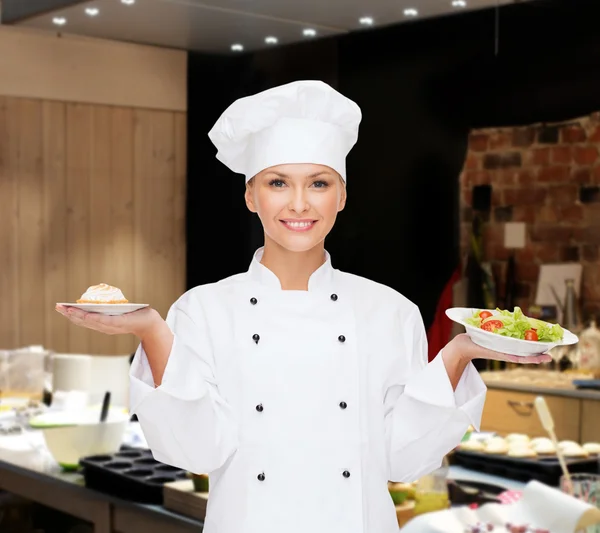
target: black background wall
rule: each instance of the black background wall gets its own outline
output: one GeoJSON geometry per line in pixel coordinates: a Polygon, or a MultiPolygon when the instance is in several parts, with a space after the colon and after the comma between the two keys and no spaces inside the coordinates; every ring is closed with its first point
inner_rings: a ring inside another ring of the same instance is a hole
{"type": "Polygon", "coordinates": [[[207,133],[223,110],[237,98],[297,79],[322,79],[358,103],[364,112],[358,142],[348,158],[348,203],[326,243],[335,267],[367,277],[397,289],[420,306],[426,325],[430,323],[442,288],[458,264],[458,178],[464,158],[470,128],[560,120],[600,110],[600,3],[595,0],[536,0],[530,2],[399,25],[232,57],[221,57],[191,54],[189,63],[188,270],[188,287],[210,282],[247,269],[254,250],[263,243],[259,221],[247,211],[243,201],[244,180],[217,161],[207,133]]]}

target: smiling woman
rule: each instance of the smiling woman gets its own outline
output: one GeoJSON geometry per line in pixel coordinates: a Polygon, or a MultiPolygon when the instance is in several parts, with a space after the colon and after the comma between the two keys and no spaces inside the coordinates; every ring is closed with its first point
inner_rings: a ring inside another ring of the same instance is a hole
{"type": "MultiPolygon", "coordinates": [[[[361,112],[357,105],[323,82],[301,80],[233,102],[208,134],[218,149],[217,158],[246,179],[245,205],[260,218],[264,231],[264,245],[256,251],[248,271],[185,292],[171,308],[165,321],[147,308],[130,314],[129,318],[80,316],[79,310],[71,311],[74,322],[113,334],[116,328],[134,328],[141,341],[131,367],[131,409],[137,416],[156,459],[195,473],[210,475],[211,498],[204,525],[204,533],[392,533],[398,531],[398,522],[387,481],[412,481],[438,467],[446,454],[460,442],[469,426],[479,427],[486,388],[470,360],[477,357],[512,360],[510,356],[478,347],[465,335],[456,336],[429,365],[425,329],[418,307],[398,292],[381,284],[334,268],[324,242],[346,202],[346,157],[357,140],[361,112]]],[[[542,358],[522,358],[521,362],[542,362],[542,358]]]]}
{"type": "MultiPolygon", "coordinates": [[[[290,164],[271,167],[259,173],[247,183],[245,196],[246,204],[249,210],[258,214],[264,229],[266,252],[273,246],[293,252],[307,252],[323,242],[335,223],[338,212],[344,208],[346,200],[346,190],[344,182],[336,171],[323,165],[307,164],[290,164]]],[[[268,253],[262,260],[269,261],[268,253]]]]}

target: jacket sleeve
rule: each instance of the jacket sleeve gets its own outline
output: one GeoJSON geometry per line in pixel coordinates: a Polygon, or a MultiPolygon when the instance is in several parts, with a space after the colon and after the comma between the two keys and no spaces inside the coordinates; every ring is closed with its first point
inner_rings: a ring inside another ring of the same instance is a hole
{"type": "Polygon", "coordinates": [[[130,370],[130,400],[131,412],[136,414],[149,447],[157,460],[197,474],[206,474],[220,468],[237,449],[237,427],[232,410],[219,393],[210,338],[202,308],[198,298],[187,292],[169,310],[166,321],[175,336],[161,384],[155,387],[150,367],[141,342],[137,349],[130,370]]]}
{"type": "Polygon", "coordinates": [[[486,392],[486,387],[477,370],[471,362],[467,367],[454,391],[442,359],[442,350],[429,364],[425,328],[420,314],[416,306],[400,324],[401,335],[400,352],[395,359],[385,389],[385,411],[386,437],[389,456],[390,481],[411,482],[441,466],[444,456],[460,443],[470,424],[479,430],[486,392]]]}

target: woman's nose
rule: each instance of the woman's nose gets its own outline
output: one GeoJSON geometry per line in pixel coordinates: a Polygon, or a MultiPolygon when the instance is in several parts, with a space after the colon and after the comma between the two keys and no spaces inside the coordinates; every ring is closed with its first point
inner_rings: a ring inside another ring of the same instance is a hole
{"type": "Polygon", "coordinates": [[[301,188],[293,191],[293,195],[290,202],[289,209],[298,213],[302,213],[310,209],[309,203],[307,197],[307,191],[303,188],[301,188]]]}

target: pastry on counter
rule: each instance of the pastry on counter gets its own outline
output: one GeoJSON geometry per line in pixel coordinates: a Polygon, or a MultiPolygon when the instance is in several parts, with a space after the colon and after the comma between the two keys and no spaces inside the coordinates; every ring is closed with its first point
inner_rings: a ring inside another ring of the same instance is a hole
{"type": "Polygon", "coordinates": [[[570,440],[563,440],[558,443],[558,447],[562,450],[565,448],[572,447],[577,447],[581,446],[577,442],[570,440]]]}
{"type": "Polygon", "coordinates": [[[480,452],[484,451],[486,446],[483,441],[475,440],[468,440],[460,443],[458,447],[459,450],[468,451],[473,451],[480,452]]]}
{"type": "Polygon", "coordinates": [[[539,445],[546,445],[547,443],[551,443],[552,445],[552,441],[550,438],[546,437],[538,437],[531,439],[530,444],[533,448],[539,445]]]}
{"type": "Polygon", "coordinates": [[[534,449],[538,455],[553,455],[556,453],[556,449],[552,441],[548,440],[549,441],[541,441],[537,442],[535,446],[532,446],[532,449],[534,449]]]}
{"type": "Polygon", "coordinates": [[[529,436],[522,434],[516,433],[512,433],[506,436],[506,440],[509,444],[515,442],[519,442],[528,443],[530,440],[529,436]]]}
{"type": "Polygon", "coordinates": [[[587,442],[589,443],[584,443],[582,447],[585,450],[590,454],[595,455],[599,455],[600,453],[600,443],[594,442],[587,442]]]}
{"type": "Polygon", "coordinates": [[[584,449],[583,447],[578,444],[567,446],[562,447],[562,452],[565,457],[570,458],[585,458],[589,457],[589,452],[584,449]]]}
{"type": "Polygon", "coordinates": [[[534,458],[538,455],[535,450],[528,445],[523,445],[522,444],[518,445],[509,447],[508,454],[509,457],[522,458],[534,458]]]}
{"type": "Polygon", "coordinates": [[[129,302],[120,289],[104,283],[101,283],[97,285],[90,286],[76,302],[79,304],[124,304],[129,302]]]}
{"type": "Polygon", "coordinates": [[[484,452],[490,454],[496,454],[503,455],[508,452],[508,444],[504,440],[500,441],[495,441],[491,439],[486,445],[484,452]]]}

